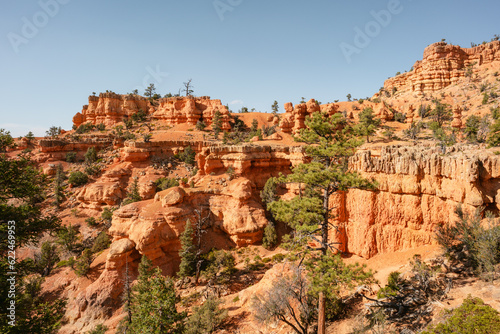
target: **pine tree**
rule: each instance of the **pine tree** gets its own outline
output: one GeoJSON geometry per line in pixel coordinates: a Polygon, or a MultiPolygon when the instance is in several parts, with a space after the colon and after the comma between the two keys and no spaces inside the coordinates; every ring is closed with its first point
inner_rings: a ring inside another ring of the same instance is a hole
{"type": "Polygon", "coordinates": [[[368,142],[370,142],[370,135],[372,135],[380,124],[382,120],[375,118],[372,107],[366,107],[359,115],[359,124],[357,125],[357,129],[361,135],[366,136],[368,142]]]}
{"type": "Polygon", "coordinates": [[[147,257],[143,256],[139,268],[139,273],[137,285],[133,287],[132,301],[130,306],[132,316],[131,323],[127,326],[131,333],[158,334],[164,334],[183,333],[184,325],[185,314],[177,312],[176,306],[177,298],[172,280],[164,277],[158,267],[154,267],[151,261],[147,257]]]}
{"type": "Polygon", "coordinates": [[[85,160],[85,163],[89,165],[97,161],[97,152],[95,148],[96,147],[89,147],[87,151],[84,156],[85,160]]]}
{"type": "Polygon", "coordinates": [[[271,107],[272,109],[272,113],[275,117],[278,114],[279,108],[278,102],[275,100],[271,107]]]}
{"type": "Polygon", "coordinates": [[[449,121],[452,117],[452,113],[448,104],[442,103],[440,99],[436,99],[432,101],[435,105],[435,107],[430,113],[430,114],[434,119],[434,120],[438,125],[441,128],[445,121],[449,121]]]}
{"type": "Polygon", "coordinates": [[[127,198],[124,200],[123,205],[125,205],[136,202],[141,201],[142,199],[139,192],[138,178],[134,177],[133,183],[130,187],[129,191],[127,194],[127,198]]]}
{"type": "Polygon", "coordinates": [[[42,245],[40,254],[35,255],[35,265],[38,272],[43,276],[49,276],[55,264],[59,261],[58,251],[56,245],[46,241],[42,245]]]}
{"type": "Polygon", "coordinates": [[[216,110],[214,116],[212,125],[212,129],[214,133],[215,138],[218,138],[219,134],[222,129],[222,125],[221,114],[219,110],[216,110]]]}
{"type": "MultiPolygon", "coordinates": [[[[349,157],[354,154],[356,147],[360,145],[361,141],[355,137],[355,132],[347,123],[340,113],[330,116],[325,112],[317,112],[305,119],[307,128],[302,129],[297,140],[308,144],[305,150],[311,159],[310,163],[302,164],[295,167],[290,175],[281,178],[282,182],[300,184],[302,194],[288,201],[278,200],[269,204],[269,209],[279,221],[287,222],[294,231],[294,238],[288,243],[291,248],[303,252],[308,242],[314,240],[320,245],[317,250],[321,251],[323,257],[335,246],[329,242],[330,220],[332,216],[329,206],[331,195],[338,191],[347,190],[351,188],[373,188],[374,184],[347,170],[349,157]]],[[[318,314],[319,333],[324,333],[325,319],[325,291],[319,291],[318,314]]]]}
{"type": "Polygon", "coordinates": [[[61,164],[60,163],[57,167],[56,173],[54,181],[54,196],[55,198],[54,203],[57,209],[59,209],[61,203],[64,198],[63,189],[62,185],[64,178],[64,173],[63,168],[61,164]]]}
{"type": "Polygon", "coordinates": [[[145,89],[144,96],[152,98],[155,93],[156,93],[156,89],[154,84],[152,83],[145,89]]]}
{"type": "Polygon", "coordinates": [[[184,231],[180,234],[181,249],[179,250],[179,254],[181,261],[179,268],[178,277],[186,277],[191,276],[195,273],[196,259],[195,248],[193,244],[193,235],[194,231],[191,223],[189,219],[186,222],[184,231]]]}

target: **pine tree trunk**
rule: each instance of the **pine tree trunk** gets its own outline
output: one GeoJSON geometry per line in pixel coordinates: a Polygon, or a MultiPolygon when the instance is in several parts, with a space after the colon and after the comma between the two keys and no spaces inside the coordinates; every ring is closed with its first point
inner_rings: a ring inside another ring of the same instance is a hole
{"type": "MultiPolygon", "coordinates": [[[[321,227],[322,239],[322,254],[325,255],[327,254],[328,246],[328,234],[329,212],[329,203],[330,187],[328,186],[324,191],[323,199],[324,219],[321,227]]],[[[325,305],[325,300],[324,293],[320,291],[319,295],[318,308],[318,334],[325,334],[326,328],[325,305]]]]}
{"type": "Polygon", "coordinates": [[[325,308],[325,300],[323,292],[320,292],[319,295],[318,315],[318,334],[325,334],[326,330],[325,308]]]}

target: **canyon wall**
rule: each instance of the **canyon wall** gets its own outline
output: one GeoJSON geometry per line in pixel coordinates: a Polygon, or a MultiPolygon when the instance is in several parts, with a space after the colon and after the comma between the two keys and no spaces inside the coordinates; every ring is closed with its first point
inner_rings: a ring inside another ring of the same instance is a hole
{"type": "Polygon", "coordinates": [[[500,60],[500,41],[494,41],[489,43],[484,44],[471,48],[463,48],[443,42],[434,43],[427,47],[424,52],[423,59],[415,63],[412,71],[400,74],[385,81],[384,85],[384,89],[389,92],[395,89],[399,92],[415,92],[419,94],[435,92],[457,82],[465,76],[469,65],[473,72],[483,66],[500,60]]]}
{"type": "Polygon", "coordinates": [[[337,210],[337,222],[341,227],[342,234],[334,236],[344,245],[344,251],[368,258],[377,254],[409,249],[434,242],[434,233],[437,226],[455,219],[454,211],[459,203],[465,210],[472,211],[481,206],[496,213],[500,208],[500,157],[476,146],[455,146],[444,152],[439,148],[409,147],[396,147],[381,148],[380,155],[374,155],[369,151],[357,153],[350,161],[350,167],[365,177],[374,179],[378,184],[378,191],[353,190],[337,195],[332,204],[337,210]]]}

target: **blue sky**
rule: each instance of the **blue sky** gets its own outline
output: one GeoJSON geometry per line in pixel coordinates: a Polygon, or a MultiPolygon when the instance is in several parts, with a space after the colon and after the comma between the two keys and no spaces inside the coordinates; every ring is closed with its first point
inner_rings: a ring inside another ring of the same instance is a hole
{"type": "Polygon", "coordinates": [[[186,79],[193,78],[194,95],[206,95],[220,99],[235,112],[243,106],[267,113],[275,99],[281,106],[286,102],[299,102],[301,98],[315,98],[324,103],[338,99],[345,100],[348,93],[357,98],[371,96],[383,85],[383,81],[397,72],[409,70],[415,61],[421,59],[425,47],[444,38],[451,43],[469,47],[471,42],[480,43],[500,33],[498,18],[500,1],[431,0],[309,0],[209,0],[157,1],[34,0],[2,1],[0,16],[0,128],[9,129],[14,136],[24,135],[30,130],[40,136],[52,125],[70,129],[72,116],[82,108],[91,93],[109,90],[125,94],[136,88],[143,92],[145,84],[154,83],[159,94],[176,93],[186,79]]]}

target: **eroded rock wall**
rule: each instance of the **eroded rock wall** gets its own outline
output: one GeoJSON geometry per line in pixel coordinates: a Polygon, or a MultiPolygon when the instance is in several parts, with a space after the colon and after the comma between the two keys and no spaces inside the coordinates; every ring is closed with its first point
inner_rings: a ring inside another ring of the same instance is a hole
{"type": "Polygon", "coordinates": [[[434,43],[427,47],[424,52],[423,59],[415,63],[412,71],[398,75],[385,81],[384,85],[385,91],[391,91],[395,88],[399,92],[432,93],[457,82],[461,79],[465,77],[467,67],[472,66],[471,70],[475,70],[480,67],[500,60],[500,41],[494,41],[489,43],[484,44],[471,48],[463,48],[443,42],[434,43]]]}
{"type": "Polygon", "coordinates": [[[459,203],[467,210],[472,211],[481,206],[494,211],[500,209],[500,157],[478,147],[456,146],[448,149],[445,153],[439,148],[407,147],[388,147],[382,148],[379,155],[373,155],[368,151],[359,153],[350,160],[350,167],[368,178],[373,178],[378,184],[378,191],[351,190],[336,197],[331,205],[338,208],[338,222],[342,227],[342,234],[335,236],[344,244],[344,251],[369,258],[376,254],[408,249],[434,242],[434,233],[437,226],[455,219],[454,211],[459,203]]]}
{"type": "Polygon", "coordinates": [[[103,124],[108,127],[115,126],[141,110],[152,117],[152,119],[158,120],[170,125],[182,124],[186,123],[194,126],[199,121],[204,121],[207,125],[211,124],[216,111],[220,111],[222,124],[222,130],[230,130],[230,120],[229,111],[226,106],[222,105],[221,101],[216,99],[212,100],[208,96],[200,97],[195,97],[191,96],[164,98],[153,101],[141,96],[132,94],[122,95],[111,92],[101,93],[98,96],[89,96],[89,100],[88,105],[84,105],[81,112],[77,113],[73,118],[73,124],[77,127],[85,123],[89,123],[94,125],[103,124]]]}

